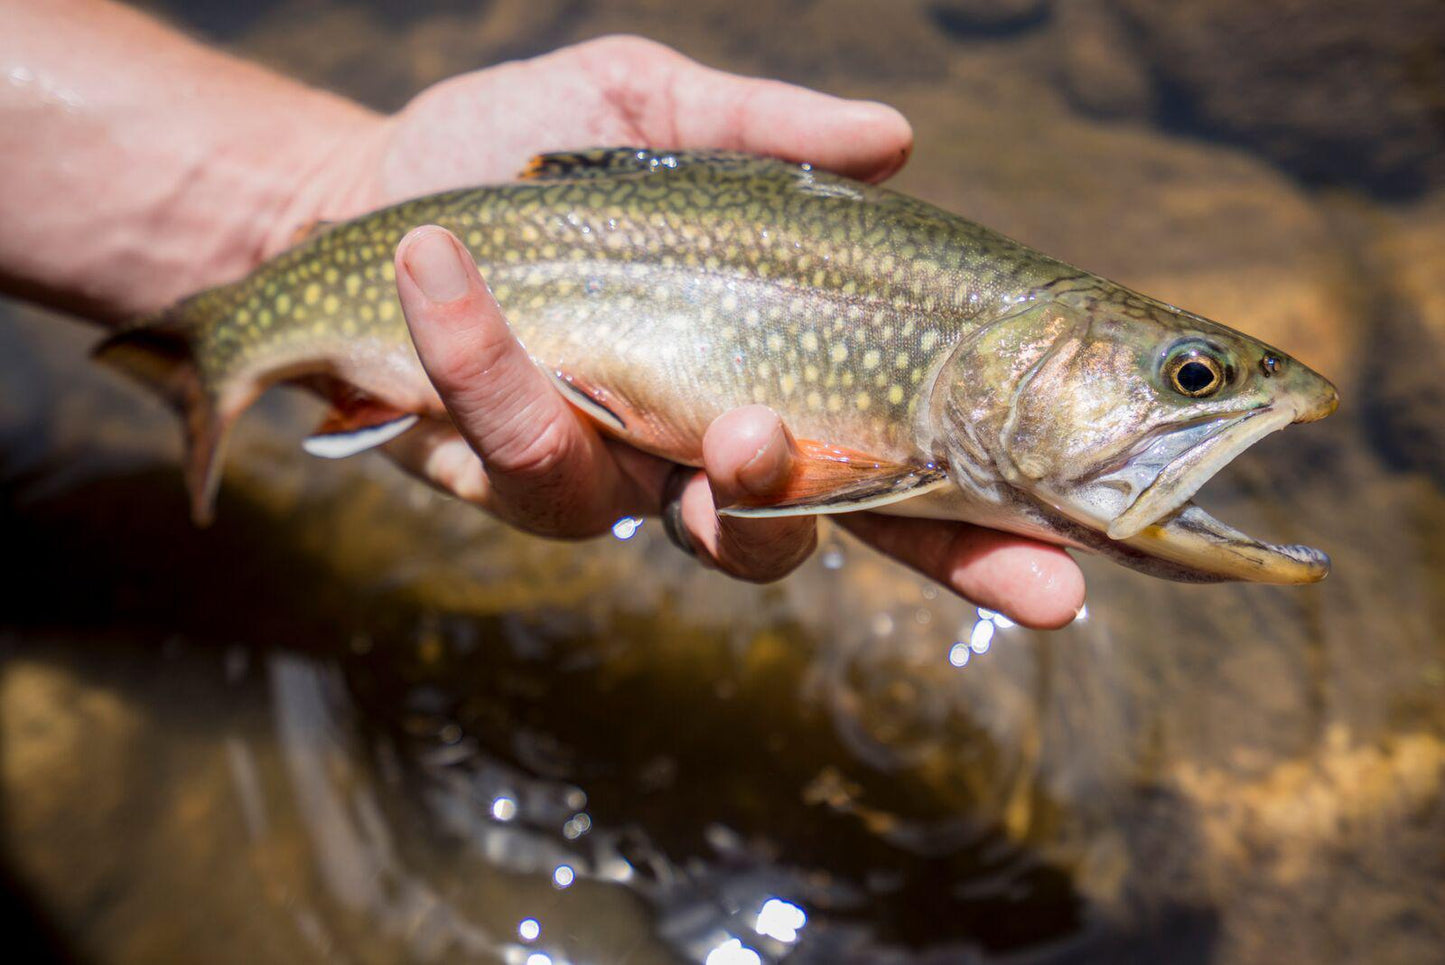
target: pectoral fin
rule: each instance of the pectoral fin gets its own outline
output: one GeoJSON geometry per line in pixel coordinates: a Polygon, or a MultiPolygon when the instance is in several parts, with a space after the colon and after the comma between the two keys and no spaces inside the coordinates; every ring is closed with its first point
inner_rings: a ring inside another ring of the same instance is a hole
{"type": "Polygon", "coordinates": [[[561,370],[550,370],[554,384],[567,400],[601,424],[620,434],[628,430],[627,422],[616,409],[622,408],[606,390],[561,370]]]}
{"type": "Polygon", "coordinates": [[[936,466],[898,463],[873,457],[868,454],[800,438],[792,476],[771,498],[745,501],[719,510],[720,515],[740,517],[771,517],[841,513],[875,509],[919,496],[950,483],[946,471],[936,466]]]}

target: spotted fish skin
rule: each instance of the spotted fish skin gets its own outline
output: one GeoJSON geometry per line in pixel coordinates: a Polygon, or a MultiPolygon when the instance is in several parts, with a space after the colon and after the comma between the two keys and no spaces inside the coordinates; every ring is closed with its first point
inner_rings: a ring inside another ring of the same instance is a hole
{"type": "MultiPolygon", "coordinates": [[[[800,165],[733,153],[671,153],[619,148],[540,157],[516,183],[458,190],[421,198],[318,230],[237,283],[201,293],[107,341],[97,354],[163,389],[188,416],[188,478],[198,519],[208,516],[225,429],[262,390],[279,381],[307,381],[344,406],[361,398],[370,423],[385,413],[447,418],[414,353],[395,291],[393,252],[406,231],[424,223],[447,227],[467,246],[526,350],[602,427],[644,450],[681,463],[699,464],[704,430],[719,414],[748,403],[767,403],[809,447],[804,464],[815,469],[782,510],[836,511],[899,503],[888,511],[971,519],[1106,552],[1144,570],[1157,551],[1127,550],[1096,538],[1102,524],[1068,505],[1070,486],[1087,474],[1068,440],[1091,437],[1110,398],[1137,399],[1159,337],[1239,338],[1240,366],[1271,350],[1226,328],[1142,297],[917,199],[800,165]],[[1016,405],[1034,374],[1019,358],[1042,365],[1097,322],[1132,353],[1077,372],[1073,383],[1047,386],[1074,419],[1083,384],[1097,414],[1010,438],[1016,405]],[[1053,474],[1038,484],[1028,473],[1036,465],[1053,474]],[[950,475],[957,487],[935,491],[950,475]]],[[[1271,397],[1323,395],[1320,377],[1277,353],[1296,367],[1267,386],[1271,397]]],[[[1100,446],[1143,433],[1142,424],[1118,424],[1100,446]]],[[[1174,562],[1154,568],[1162,575],[1189,578],[1174,562]]]]}
{"type": "Polygon", "coordinates": [[[973,223],[902,195],[797,165],[736,155],[679,155],[629,150],[575,155],[579,163],[515,184],[457,191],[411,201],[329,229],[287,251],[238,284],[200,295],[187,309],[208,321],[195,332],[195,356],[207,384],[218,387],[257,382],[268,372],[294,370],[318,355],[343,356],[365,343],[408,358],[412,351],[395,293],[392,254],[402,235],[419,224],[436,223],[453,231],[471,251],[516,333],[542,366],[566,371],[625,396],[632,410],[657,417],[628,435],[643,448],[683,462],[697,461],[702,431],[713,418],[732,407],[762,401],[780,410],[796,433],[897,459],[914,454],[909,427],[929,376],[975,321],[1057,279],[1080,274],[973,223]]]}

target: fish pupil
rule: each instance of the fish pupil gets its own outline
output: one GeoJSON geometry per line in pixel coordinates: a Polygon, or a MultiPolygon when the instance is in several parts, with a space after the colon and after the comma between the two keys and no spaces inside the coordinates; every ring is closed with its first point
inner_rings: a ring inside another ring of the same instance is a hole
{"type": "Polygon", "coordinates": [[[1209,389],[1216,380],[1216,376],[1213,370],[1207,365],[1199,361],[1188,361],[1179,368],[1176,378],[1181,389],[1192,395],[1201,393],[1209,389]]]}

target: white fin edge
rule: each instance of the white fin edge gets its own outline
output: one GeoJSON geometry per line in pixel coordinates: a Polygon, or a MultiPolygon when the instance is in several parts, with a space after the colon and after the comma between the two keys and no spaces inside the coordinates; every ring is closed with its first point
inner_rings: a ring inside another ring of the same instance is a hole
{"type": "Polygon", "coordinates": [[[409,414],[391,421],[346,432],[310,436],[302,442],[302,449],[311,455],[328,459],[341,459],[350,457],[384,444],[399,436],[414,426],[420,420],[417,414],[409,414]]]}
{"type": "Polygon", "coordinates": [[[917,498],[952,483],[946,474],[940,478],[911,487],[856,499],[810,505],[801,505],[778,507],[730,507],[717,510],[718,515],[740,518],[777,518],[818,515],[829,515],[871,510],[917,498]]]}
{"type": "Polygon", "coordinates": [[[625,431],[625,423],[614,413],[593,399],[582,390],[554,371],[548,372],[554,383],[567,401],[599,422],[618,433],[625,431]]]}

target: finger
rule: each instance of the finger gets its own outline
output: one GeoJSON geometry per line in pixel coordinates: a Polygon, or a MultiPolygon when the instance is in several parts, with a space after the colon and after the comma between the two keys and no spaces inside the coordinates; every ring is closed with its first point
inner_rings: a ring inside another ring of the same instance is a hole
{"type": "Polygon", "coordinates": [[[816,544],[816,522],[810,517],[752,519],[718,516],[716,510],[748,497],[766,497],[776,493],[788,479],[797,454],[791,437],[774,411],[756,404],[735,410],[716,419],[703,436],[704,471],[683,490],[682,516],[695,545],[719,568],[737,577],[760,582],[774,581],[788,574],[810,555],[816,544]]]}
{"type": "Polygon", "coordinates": [[[438,489],[497,513],[494,495],[480,459],[472,448],[451,423],[432,419],[422,419],[411,429],[383,446],[383,451],[404,469],[438,489]]]}
{"type": "Polygon", "coordinates": [[[911,126],[898,110],[877,102],[844,99],[778,81],[739,76],[703,66],[662,45],[632,37],[609,37],[577,47],[578,52],[650,144],[683,148],[725,148],[809,162],[829,170],[865,180],[880,181],[902,168],[914,142],[911,126]]]}
{"type": "Polygon", "coordinates": [[[838,521],[862,540],[978,604],[1004,614],[1024,626],[1051,630],[1071,623],[1084,601],[1085,589],[1082,571],[1063,549],[1026,538],[968,524],[857,513],[838,517],[838,521]]]}
{"type": "MultiPolygon", "coordinates": [[[[615,506],[640,498],[609,456],[601,438],[564,401],[515,338],[465,248],[448,231],[432,225],[411,231],[398,246],[396,257],[397,288],[411,334],[424,369],[438,391],[457,430],[479,457],[485,469],[486,497],[492,510],[516,525],[548,535],[583,536],[603,531],[613,520],[615,506]]],[[[452,448],[433,458],[460,459],[452,448]]]]}

